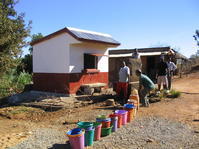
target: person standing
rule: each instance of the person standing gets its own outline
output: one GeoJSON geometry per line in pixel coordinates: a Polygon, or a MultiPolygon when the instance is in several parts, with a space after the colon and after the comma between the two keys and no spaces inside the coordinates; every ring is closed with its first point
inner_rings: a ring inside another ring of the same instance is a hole
{"type": "Polygon", "coordinates": [[[160,57],[160,61],[157,66],[157,76],[156,74],[157,78],[158,90],[159,93],[160,91],[162,83],[163,85],[163,89],[166,89],[167,91],[168,87],[168,82],[167,77],[168,67],[166,62],[164,62],[164,57],[160,57]]]}
{"type": "Polygon", "coordinates": [[[167,64],[168,68],[167,78],[168,80],[168,88],[170,91],[171,87],[171,84],[174,71],[177,69],[177,66],[172,62],[170,57],[169,56],[167,64]]]}
{"type": "Polygon", "coordinates": [[[116,91],[118,96],[121,97],[121,90],[123,93],[123,104],[126,103],[128,96],[127,98],[128,94],[128,87],[130,79],[130,70],[128,66],[126,64],[124,60],[122,63],[122,66],[119,71],[119,82],[118,82],[116,91]]]}
{"type": "Polygon", "coordinates": [[[152,80],[147,76],[143,74],[142,73],[140,69],[137,69],[136,72],[136,74],[139,78],[139,86],[140,100],[143,106],[148,107],[149,107],[149,99],[147,97],[148,93],[156,88],[155,87],[155,86],[152,80]]]}

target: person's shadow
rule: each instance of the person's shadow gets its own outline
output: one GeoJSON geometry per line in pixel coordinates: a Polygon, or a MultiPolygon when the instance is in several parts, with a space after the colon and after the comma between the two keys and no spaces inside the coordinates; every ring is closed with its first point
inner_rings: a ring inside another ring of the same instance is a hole
{"type": "Polygon", "coordinates": [[[71,143],[67,142],[64,144],[53,144],[53,146],[47,149],[71,149],[70,144],[71,143]]]}

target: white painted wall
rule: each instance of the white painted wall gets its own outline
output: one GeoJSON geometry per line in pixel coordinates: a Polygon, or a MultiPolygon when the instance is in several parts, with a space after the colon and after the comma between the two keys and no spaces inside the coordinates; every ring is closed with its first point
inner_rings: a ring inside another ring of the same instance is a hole
{"type": "Polygon", "coordinates": [[[69,54],[69,44],[72,43],[81,43],[75,39],[68,34],[66,32],[48,40],[41,42],[37,44],[33,45],[33,72],[36,73],[69,73],[69,63],[70,59],[69,54]]]}
{"type": "MultiPolygon", "coordinates": [[[[101,54],[108,55],[108,51],[106,45],[101,44],[89,43],[85,43],[78,41],[70,35],[66,33],[64,33],[55,37],[37,44],[33,45],[33,72],[36,73],[81,73],[84,68],[84,53],[96,53],[101,54]]],[[[98,56],[98,69],[102,72],[108,72],[108,57],[106,56],[98,56]]]]}
{"type": "MultiPolygon", "coordinates": [[[[80,45],[71,45],[70,48],[70,68],[69,72],[72,73],[81,73],[84,68],[84,53],[96,53],[101,54],[108,55],[108,52],[107,47],[103,46],[101,46],[98,44],[82,44],[80,45]]],[[[101,72],[108,72],[108,57],[106,56],[98,56],[98,68],[100,71],[101,72]]]]}

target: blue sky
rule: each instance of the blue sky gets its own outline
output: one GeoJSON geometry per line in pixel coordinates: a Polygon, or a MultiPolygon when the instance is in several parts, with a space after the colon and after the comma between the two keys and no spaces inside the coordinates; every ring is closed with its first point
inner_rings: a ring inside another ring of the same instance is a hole
{"type": "MultiPolygon", "coordinates": [[[[199,0],[20,0],[16,6],[17,12],[25,12],[25,21],[33,20],[31,34],[40,33],[47,35],[64,27],[71,27],[105,33],[112,35],[115,39],[121,43],[119,48],[143,48],[159,46],[167,46],[169,45],[174,48],[179,49],[181,53],[188,57],[191,55],[196,53],[197,48],[196,43],[192,37],[196,29],[199,29],[199,0]]],[[[28,50],[24,50],[25,55],[28,50]]]]}

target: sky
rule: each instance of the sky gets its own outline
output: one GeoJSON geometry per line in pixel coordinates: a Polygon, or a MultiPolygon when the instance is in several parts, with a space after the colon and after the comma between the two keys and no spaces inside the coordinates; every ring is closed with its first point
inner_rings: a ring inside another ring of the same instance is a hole
{"type": "MultiPolygon", "coordinates": [[[[19,3],[15,7],[18,13],[25,13],[25,22],[32,21],[32,25],[31,34],[42,33],[44,36],[54,32],[65,27],[72,27],[87,30],[109,34],[122,44],[117,49],[124,49],[142,48],[166,46],[170,46],[175,49],[179,50],[179,52],[188,57],[191,55],[196,53],[197,49],[196,41],[194,41],[193,35],[195,34],[195,30],[199,28],[199,0],[19,0],[19,3]]],[[[24,51],[24,55],[28,52],[27,47],[24,51]]]]}

